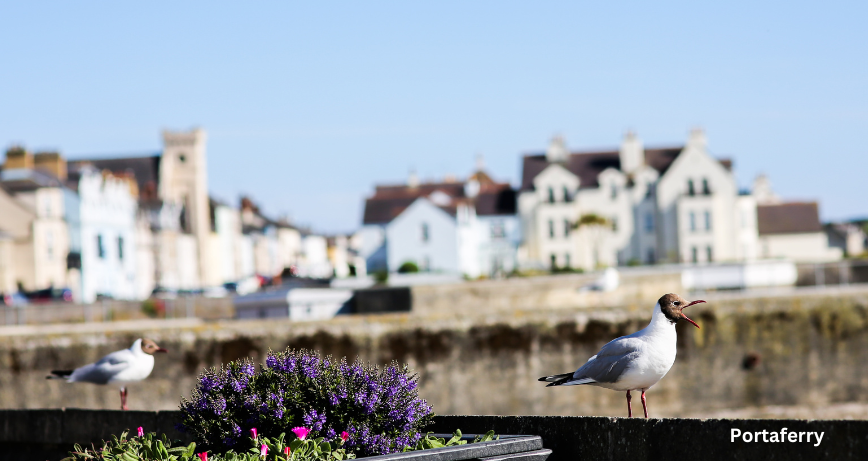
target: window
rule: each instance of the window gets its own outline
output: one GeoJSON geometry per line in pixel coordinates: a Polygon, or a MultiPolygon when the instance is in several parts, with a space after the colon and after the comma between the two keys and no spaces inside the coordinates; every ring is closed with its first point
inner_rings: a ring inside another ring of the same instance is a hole
{"type": "Polygon", "coordinates": [[[691,248],[691,252],[692,256],[691,259],[693,263],[697,263],[698,261],[698,250],[696,246],[694,246],[691,248]]]}
{"type": "Polygon", "coordinates": [[[654,217],[652,213],[650,212],[646,212],[644,225],[646,234],[647,233],[653,233],[654,229],[654,217]]]}
{"type": "Polygon", "coordinates": [[[687,192],[689,196],[694,196],[695,194],[695,192],[694,183],[692,179],[688,179],[688,190],[687,192]]]}
{"type": "Polygon", "coordinates": [[[570,258],[570,254],[566,252],[565,257],[565,265],[563,265],[567,268],[570,268],[571,266],[570,258]]]}
{"type": "Polygon", "coordinates": [[[427,272],[431,271],[431,266],[430,257],[426,255],[426,256],[423,257],[422,262],[422,271],[427,272]]]}
{"type": "Polygon", "coordinates": [[[712,227],[711,222],[711,215],[710,211],[705,211],[704,214],[705,226],[705,230],[710,231],[712,227]]]}
{"type": "Polygon", "coordinates": [[[551,254],[550,257],[550,264],[551,270],[556,270],[557,268],[557,263],[556,256],[555,254],[551,254]]]}
{"type": "Polygon", "coordinates": [[[104,259],[105,257],[105,249],[103,245],[103,240],[102,235],[98,234],[97,237],[97,254],[100,259],[104,259]]]}
{"type": "Polygon", "coordinates": [[[569,220],[568,219],[564,219],[564,237],[569,237],[571,228],[571,224],[569,220]]]}
{"type": "Polygon", "coordinates": [[[554,221],[550,219],[548,222],[549,234],[550,238],[553,239],[554,239],[555,235],[555,230],[554,221]]]}
{"type": "Polygon", "coordinates": [[[499,220],[491,221],[490,231],[490,235],[492,239],[501,239],[505,237],[505,227],[503,221],[499,220]]]}
{"type": "Polygon", "coordinates": [[[613,184],[610,189],[610,196],[611,200],[615,200],[617,199],[618,191],[617,185],[615,185],[613,184]]]}
{"type": "Polygon", "coordinates": [[[708,180],[705,177],[702,181],[703,189],[703,195],[711,195],[711,193],[708,180]]]}
{"type": "Polygon", "coordinates": [[[421,226],[421,241],[424,242],[428,242],[430,237],[429,234],[429,227],[427,223],[422,223],[421,226]]]}
{"type": "Polygon", "coordinates": [[[180,162],[183,163],[187,162],[186,161],[186,157],[185,154],[181,153],[178,157],[180,162]]]}
{"type": "Polygon", "coordinates": [[[124,255],[124,241],[122,236],[118,236],[118,257],[119,261],[123,261],[124,255]]]}
{"type": "Polygon", "coordinates": [[[54,243],[53,232],[49,229],[46,234],[46,251],[48,260],[53,260],[54,252],[54,243]]]}
{"type": "Polygon", "coordinates": [[[563,192],[564,202],[570,202],[573,200],[572,199],[571,195],[567,186],[564,186],[563,188],[563,192]]]}
{"type": "Polygon", "coordinates": [[[689,214],[689,223],[690,231],[695,232],[696,230],[696,219],[695,212],[691,211],[689,214]]]}
{"type": "Polygon", "coordinates": [[[549,203],[555,203],[554,187],[549,187],[548,190],[548,199],[549,203]]]}
{"type": "Polygon", "coordinates": [[[649,248],[647,251],[647,263],[650,264],[654,264],[655,262],[655,252],[653,248],[649,248]]]}
{"type": "Polygon", "coordinates": [[[712,245],[711,247],[710,245],[706,247],[706,255],[708,263],[713,261],[713,252],[712,245]]]}
{"type": "Polygon", "coordinates": [[[611,223],[613,232],[617,232],[618,228],[618,224],[617,217],[614,217],[610,218],[611,223]]]}

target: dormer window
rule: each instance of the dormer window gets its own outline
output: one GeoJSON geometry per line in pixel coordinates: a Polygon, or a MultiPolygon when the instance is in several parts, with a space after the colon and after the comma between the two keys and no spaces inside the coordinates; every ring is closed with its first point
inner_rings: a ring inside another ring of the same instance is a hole
{"type": "Polygon", "coordinates": [[[703,191],[703,195],[711,195],[711,193],[708,180],[704,178],[702,181],[703,191]]]}
{"type": "Polygon", "coordinates": [[[617,185],[613,184],[611,185],[610,196],[611,200],[615,200],[617,199],[618,191],[617,185]]]}
{"type": "Polygon", "coordinates": [[[566,186],[563,187],[563,192],[564,202],[571,202],[572,200],[572,198],[568,187],[566,186]]]}
{"type": "Polygon", "coordinates": [[[553,187],[549,187],[548,190],[548,199],[549,203],[555,203],[555,196],[554,189],[553,187]]]}
{"type": "Polygon", "coordinates": [[[695,195],[695,190],[694,183],[692,179],[688,179],[687,185],[688,185],[687,193],[690,197],[695,195]]]}

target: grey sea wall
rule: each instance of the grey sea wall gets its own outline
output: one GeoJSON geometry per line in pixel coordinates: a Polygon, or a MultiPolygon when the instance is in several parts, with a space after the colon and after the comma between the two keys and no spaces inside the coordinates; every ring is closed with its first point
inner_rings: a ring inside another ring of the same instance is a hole
{"type": "MultiPolygon", "coordinates": [[[[49,370],[72,368],[129,345],[138,337],[151,337],[171,353],[158,356],[156,369],[148,380],[129,386],[129,407],[139,410],[173,410],[195,385],[198,372],[245,356],[261,362],[269,349],[310,348],[322,353],[380,363],[403,362],[419,374],[420,394],[430,402],[438,414],[571,415],[625,416],[625,399],[621,393],[593,387],[545,388],[538,376],[574,370],[607,341],[643,327],[649,321],[650,305],[610,304],[491,311],[458,304],[452,311],[437,309],[430,313],[392,314],[337,318],[326,322],[294,323],[285,320],[251,321],[205,321],[190,319],[11,327],[0,327],[0,408],[62,408],[114,409],[119,405],[118,388],[44,379],[49,370]]],[[[679,324],[678,359],[669,374],[647,394],[652,417],[705,416],[720,410],[771,405],[826,405],[845,402],[868,402],[868,310],[868,290],[865,286],[755,295],[718,294],[707,297],[708,304],[691,307],[691,315],[703,329],[679,324]]],[[[634,399],[634,411],[641,411],[639,400],[634,399]]]]}

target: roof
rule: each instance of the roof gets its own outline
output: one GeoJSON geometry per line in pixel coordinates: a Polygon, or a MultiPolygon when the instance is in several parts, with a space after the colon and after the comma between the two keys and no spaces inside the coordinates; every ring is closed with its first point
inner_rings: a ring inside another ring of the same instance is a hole
{"type": "Polygon", "coordinates": [[[407,185],[376,185],[374,196],[366,199],[363,218],[363,224],[384,224],[389,223],[420,197],[428,197],[435,192],[441,192],[450,198],[450,203],[434,204],[451,215],[455,216],[458,203],[470,203],[475,206],[477,215],[495,215],[514,214],[516,210],[516,201],[515,192],[508,183],[495,183],[484,173],[478,172],[471,177],[479,180],[480,186],[478,194],[473,198],[465,196],[465,183],[455,182],[423,183],[413,188],[407,185]]]}
{"type": "Polygon", "coordinates": [[[4,169],[0,175],[0,181],[2,181],[2,187],[7,191],[12,193],[21,192],[27,192],[46,187],[63,187],[66,185],[55,176],[42,170],[36,169],[28,169],[20,168],[18,169],[4,169]]]}
{"type": "Polygon", "coordinates": [[[819,219],[818,206],[817,202],[789,202],[780,204],[768,205],[757,205],[758,231],[760,235],[798,233],[810,233],[822,231],[819,219]]]}
{"type": "MultiPolygon", "coordinates": [[[[607,150],[605,151],[584,151],[571,153],[568,157],[564,167],[580,179],[580,188],[595,188],[599,186],[598,177],[601,172],[608,168],[620,169],[620,156],[618,150],[607,150]]],[[[668,147],[645,149],[645,163],[658,171],[661,175],[665,173],[683,149],[683,145],[682,146],[668,147]]],[[[534,190],[533,179],[549,165],[544,154],[525,155],[523,161],[521,190],[534,190]]],[[[731,168],[731,161],[721,160],[725,168],[731,168]]]]}
{"type": "Polygon", "coordinates": [[[161,154],[155,154],[140,157],[85,159],[69,160],[66,165],[71,177],[83,167],[88,164],[100,170],[108,170],[117,175],[131,174],[135,177],[142,199],[155,198],[158,190],[161,154]]]}

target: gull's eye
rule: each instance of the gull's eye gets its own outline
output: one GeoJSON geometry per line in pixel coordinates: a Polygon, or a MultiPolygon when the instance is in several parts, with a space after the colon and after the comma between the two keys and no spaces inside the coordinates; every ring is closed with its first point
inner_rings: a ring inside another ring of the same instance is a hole
{"type": "Polygon", "coordinates": [[[673,304],[677,306],[681,304],[679,301],[675,301],[673,304]]]}

